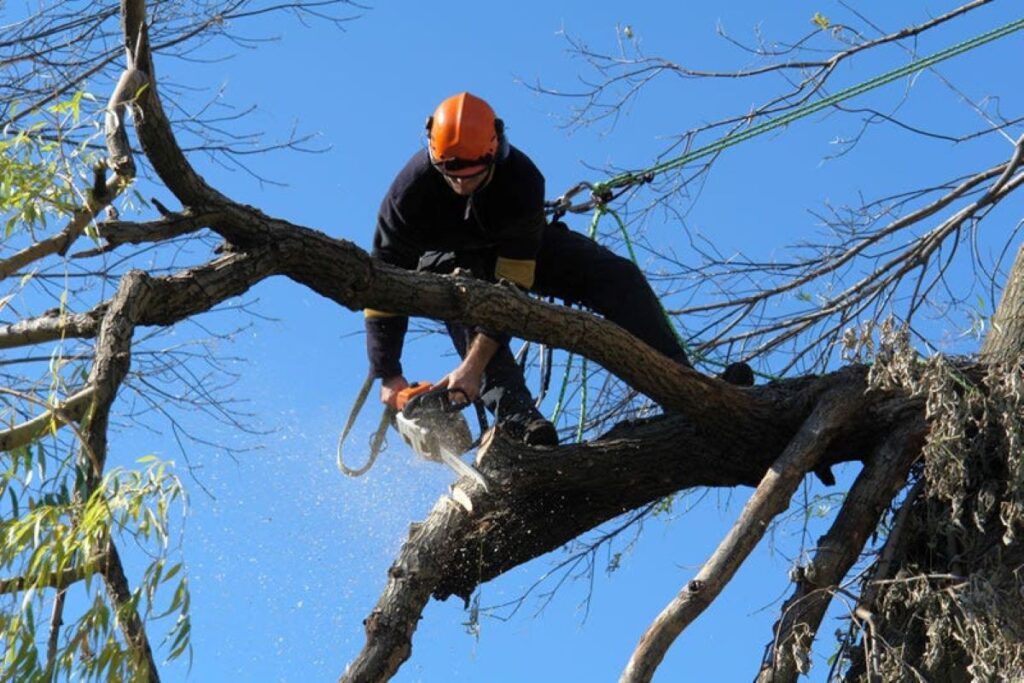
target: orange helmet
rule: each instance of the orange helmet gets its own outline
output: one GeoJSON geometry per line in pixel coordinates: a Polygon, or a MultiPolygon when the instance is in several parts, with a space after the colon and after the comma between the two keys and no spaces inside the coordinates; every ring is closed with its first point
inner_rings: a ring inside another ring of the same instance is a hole
{"type": "Polygon", "coordinates": [[[495,161],[500,143],[501,123],[488,103],[466,91],[452,96],[441,102],[427,123],[429,153],[433,163],[455,171],[460,167],[468,168],[473,166],[488,165],[495,161]]]}

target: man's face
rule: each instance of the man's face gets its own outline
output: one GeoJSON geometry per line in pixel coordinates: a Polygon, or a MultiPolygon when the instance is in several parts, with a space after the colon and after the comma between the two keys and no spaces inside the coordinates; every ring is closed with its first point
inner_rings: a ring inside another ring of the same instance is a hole
{"type": "Polygon", "coordinates": [[[493,166],[482,166],[479,171],[472,173],[473,169],[466,169],[468,172],[462,172],[458,175],[453,175],[440,171],[448,185],[460,196],[469,196],[479,189],[483,187],[490,178],[493,172],[493,166]]]}

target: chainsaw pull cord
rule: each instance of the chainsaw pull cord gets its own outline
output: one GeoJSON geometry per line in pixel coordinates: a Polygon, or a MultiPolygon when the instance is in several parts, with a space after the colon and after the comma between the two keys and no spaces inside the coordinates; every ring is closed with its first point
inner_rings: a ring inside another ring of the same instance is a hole
{"type": "Polygon", "coordinates": [[[371,468],[382,449],[387,429],[391,423],[395,410],[389,407],[385,408],[377,429],[373,436],[370,446],[370,453],[366,462],[361,468],[351,468],[346,465],[343,458],[343,445],[357,418],[375,381],[375,375],[369,373],[358,394],[342,431],[338,439],[336,449],[336,464],[339,470],[350,477],[359,477],[371,468]]]}

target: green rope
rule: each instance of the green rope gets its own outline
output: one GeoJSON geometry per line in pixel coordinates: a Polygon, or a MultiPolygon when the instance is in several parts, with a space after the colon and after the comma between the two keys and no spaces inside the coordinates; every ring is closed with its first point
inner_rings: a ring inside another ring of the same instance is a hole
{"type": "MultiPolygon", "coordinates": [[[[624,222],[618,213],[608,207],[605,201],[597,199],[611,190],[650,180],[658,174],[679,168],[696,160],[719,152],[770,131],[787,125],[845,100],[859,95],[1013,33],[1024,28],[1024,17],[954,45],[821,99],[802,106],[776,118],[769,119],[737,133],[731,134],[678,157],[640,171],[624,173],[592,185],[592,195],[597,202],[591,222],[589,234],[591,239],[595,238],[597,227],[601,216],[609,212],[617,222],[632,261],[638,265],[634,249],[624,222]]],[[[692,351],[680,334],[659,298],[659,305],[669,327],[684,350],[697,361],[721,367],[726,364],[692,351]]],[[[564,382],[568,381],[569,364],[573,360],[570,354],[556,415],[565,391],[564,382]]]]}
{"type": "Polygon", "coordinates": [[[556,425],[564,405],[566,393],[571,367],[575,355],[569,352],[558,397],[552,413],[551,422],[556,425]]]}
{"type": "Polygon", "coordinates": [[[700,158],[711,155],[772,130],[786,125],[843,101],[884,85],[990,42],[1006,36],[1024,28],[1024,17],[1005,25],[870,79],[861,83],[844,89],[832,95],[802,106],[784,115],[764,121],[740,132],[732,134],[671,160],[662,163],[640,172],[627,172],[594,185],[594,194],[599,195],[608,189],[631,185],[644,178],[678,168],[700,158]]]}
{"type": "MultiPolygon", "coordinates": [[[[608,213],[615,219],[625,242],[630,258],[635,265],[639,266],[625,222],[617,212],[609,208],[605,207],[602,213],[608,213]]],[[[659,307],[664,317],[677,341],[684,349],[689,354],[691,350],[682,336],[677,329],[675,323],[662,303],[660,298],[658,298],[659,307]]]]}
{"type": "MultiPolygon", "coordinates": [[[[567,359],[560,390],[551,418],[552,423],[556,424],[563,408],[573,362],[575,354],[569,353],[567,359]]],[[[588,233],[589,238],[594,240],[596,235],[600,217],[607,209],[600,206],[594,211],[588,233]]],[[[583,361],[584,385],[583,404],[577,430],[577,441],[581,440],[580,436],[585,412],[586,391],[585,387],[586,373],[586,357],[583,361]]],[[[632,256],[632,247],[630,251],[632,256]]]]}

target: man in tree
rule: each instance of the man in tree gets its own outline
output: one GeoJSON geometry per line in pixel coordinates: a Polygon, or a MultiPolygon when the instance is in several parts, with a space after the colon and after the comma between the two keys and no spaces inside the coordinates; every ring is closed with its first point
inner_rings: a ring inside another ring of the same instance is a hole
{"type": "MultiPolygon", "coordinates": [[[[545,188],[542,174],[525,154],[508,143],[502,121],[485,101],[465,91],[444,100],[427,121],[428,149],[416,152],[397,176],[380,206],[372,256],[399,267],[448,274],[458,268],[484,280],[504,279],[533,292],[581,304],[601,314],[687,368],[691,365],[663,314],[657,298],[637,266],[559,222],[546,223],[544,209],[545,188]]],[[[558,445],[557,431],[538,411],[508,345],[508,337],[483,328],[450,323],[446,327],[463,361],[438,384],[472,401],[481,398],[506,433],[531,445],[558,445]]],[[[408,386],[399,362],[408,318],[369,309],[365,310],[368,353],[373,374],[382,380],[381,401],[393,405],[398,392],[408,386]]]]}

